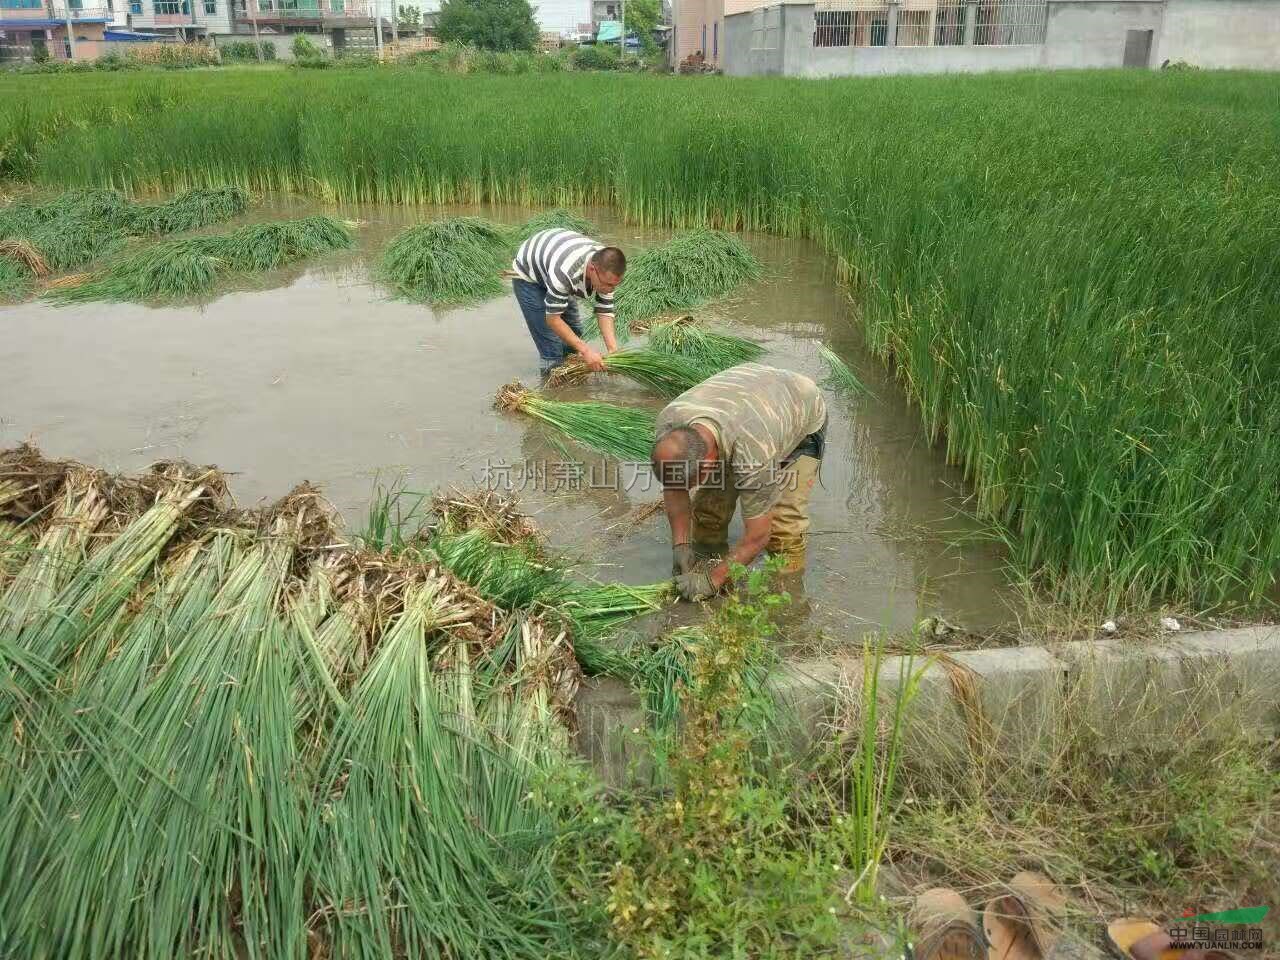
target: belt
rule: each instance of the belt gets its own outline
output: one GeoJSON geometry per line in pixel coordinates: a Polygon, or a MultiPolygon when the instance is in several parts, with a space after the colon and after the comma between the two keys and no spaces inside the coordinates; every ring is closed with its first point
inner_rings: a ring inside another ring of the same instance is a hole
{"type": "Polygon", "coordinates": [[[781,465],[786,466],[802,456],[809,456],[821,461],[824,453],[826,432],[829,424],[829,414],[819,430],[805,436],[795,449],[781,460],[781,465]]]}

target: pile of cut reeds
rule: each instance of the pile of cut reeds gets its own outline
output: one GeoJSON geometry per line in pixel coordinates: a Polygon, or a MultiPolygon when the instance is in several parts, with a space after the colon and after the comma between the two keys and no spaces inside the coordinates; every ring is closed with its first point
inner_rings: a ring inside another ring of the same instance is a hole
{"type": "Polygon", "coordinates": [[[67,283],[50,288],[45,297],[59,304],[95,301],[161,301],[195,297],[210,293],[219,279],[229,275],[260,272],[352,245],[352,225],[326,216],[312,216],[297,220],[252,224],[224,234],[201,235],[162,242],[115,261],[77,283],[67,283]]]}
{"type": "Polygon", "coordinates": [[[758,360],[764,353],[764,347],[753,341],[730,334],[706,329],[694,316],[685,316],[654,323],[647,328],[648,344],[651,349],[683,357],[707,371],[708,376],[742,363],[758,360]]]}
{"type": "Polygon", "coordinates": [[[587,232],[592,226],[583,218],[564,209],[553,209],[536,215],[518,226],[510,227],[476,216],[450,217],[406,229],[393,239],[384,252],[378,273],[380,279],[406,300],[443,306],[472,303],[499,295],[503,288],[501,277],[520,243],[538,231],[555,227],[587,232]]]}
{"type": "Polygon", "coordinates": [[[80,268],[115,253],[129,237],[161,235],[200,228],[238,216],[248,207],[247,193],[238,186],[192,190],[155,205],[139,204],[112,190],[73,190],[45,203],[16,202],[0,210],[0,296],[13,301],[30,294],[35,282],[53,273],[80,268]]]}
{"type": "Polygon", "coordinates": [[[71,462],[49,461],[27,446],[0,452],[0,650],[6,681],[0,692],[0,721],[15,734],[0,739],[0,867],[25,881],[0,889],[0,950],[2,954],[164,960],[176,956],[447,956],[539,958],[573,953],[577,906],[555,882],[552,841],[567,826],[529,796],[561,761],[578,670],[573,648],[580,634],[601,663],[611,665],[605,630],[660,603],[669,585],[633,588],[575,582],[563,563],[539,555],[529,521],[490,496],[440,498],[409,549],[370,551],[347,542],[319,493],[304,485],[262,511],[235,511],[217,469],[165,462],[139,477],[117,477],[71,462]]]}
{"type": "Polygon", "coordinates": [[[656,429],[656,416],[649,411],[593,401],[556,401],[526,388],[518,381],[513,381],[499,389],[494,406],[500,410],[523,413],[542,421],[573,441],[605,454],[629,463],[648,463],[656,429]]]}
{"type": "MultiPolygon", "coordinates": [[[[629,338],[631,325],[639,321],[686,311],[728,294],[743,283],[761,277],[761,265],[744,242],[733,235],[711,229],[700,229],[676,236],[665,243],[641,251],[629,259],[625,276],[615,292],[617,335],[621,341],[629,338]]],[[[598,335],[598,327],[593,318],[585,328],[589,336],[598,335]]]]}

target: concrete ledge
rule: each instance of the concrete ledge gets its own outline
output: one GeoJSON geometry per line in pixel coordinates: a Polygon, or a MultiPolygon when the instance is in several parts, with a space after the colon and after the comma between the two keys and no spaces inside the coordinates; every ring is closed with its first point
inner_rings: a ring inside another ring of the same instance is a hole
{"type": "MultiPolygon", "coordinates": [[[[1141,745],[1177,746],[1193,737],[1219,738],[1241,734],[1258,739],[1280,736],[1280,627],[1267,626],[1175,635],[1156,643],[1112,639],[883,659],[878,677],[879,699],[890,704],[909,673],[919,687],[903,732],[904,751],[914,763],[951,764],[975,749],[996,749],[1007,757],[1035,761],[1066,735],[1089,737],[1098,749],[1115,752],[1141,745]]],[[[858,729],[864,683],[862,658],[851,657],[786,664],[773,679],[774,694],[796,722],[787,739],[795,754],[858,729]]],[[[651,747],[643,708],[633,691],[617,681],[599,679],[585,682],[577,697],[579,750],[611,784],[647,782],[652,776],[651,747]]]]}

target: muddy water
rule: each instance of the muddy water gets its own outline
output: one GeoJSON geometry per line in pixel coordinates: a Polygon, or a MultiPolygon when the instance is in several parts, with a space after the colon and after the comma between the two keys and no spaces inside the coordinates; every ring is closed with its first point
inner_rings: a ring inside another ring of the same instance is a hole
{"type": "MultiPolygon", "coordinates": [[[[160,307],[102,303],[55,308],[36,302],[0,309],[0,447],[33,438],[48,455],[79,458],[114,470],[135,470],[159,458],[181,457],[235,471],[232,489],[243,504],[279,496],[302,478],[320,484],[353,527],[361,523],[376,483],[401,481],[413,491],[480,483],[515,489],[556,545],[578,557],[598,576],[641,584],[669,576],[669,542],[661,515],[631,527],[627,514],[657,497],[642,470],[603,476],[589,454],[577,490],[565,455],[536,423],[490,409],[497,386],[513,379],[536,380],[536,355],[510,296],[474,307],[439,310],[392,300],[369,276],[369,265],[388,238],[405,225],[440,214],[394,207],[358,207],[335,211],[363,222],[358,249],[227,287],[207,303],[160,307]]],[[[848,303],[835,284],[825,257],[805,242],[748,236],[768,276],[708,311],[735,331],[767,345],[767,362],[823,377],[818,342],[832,344],[871,389],[874,397],[852,403],[832,396],[828,454],[812,503],[813,541],[795,622],[812,638],[851,642],[867,629],[905,630],[923,616],[938,614],[975,630],[1007,620],[1001,560],[963,513],[962,479],[929,447],[914,417],[877,364],[864,356],[848,303]]],[[[601,377],[569,394],[657,407],[661,404],[636,386],[601,377]]],[[[662,239],[665,233],[626,226],[604,211],[592,210],[601,237],[630,249],[662,239]]],[[[283,200],[255,210],[255,219],[315,212],[315,207],[283,200]]],[[[470,211],[513,222],[528,214],[512,208],[470,211]]]]}

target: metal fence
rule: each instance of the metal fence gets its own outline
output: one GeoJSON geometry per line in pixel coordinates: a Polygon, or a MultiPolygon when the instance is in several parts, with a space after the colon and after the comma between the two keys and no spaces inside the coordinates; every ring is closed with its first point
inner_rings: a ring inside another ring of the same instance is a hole
{"type": "Polygon", "coordinates": [[[1035,44],[1044,42],[1048,10],[1047,0],[906,0],[892,5],[897,15],[891,17],[891,5],[883,0],[822,0],[815,6],[813,43],[814,47],[870,47],[890,45],[892,28],[892,44],[899,46],[955,46],[969,43],[987,45],[1035,44]]]}

